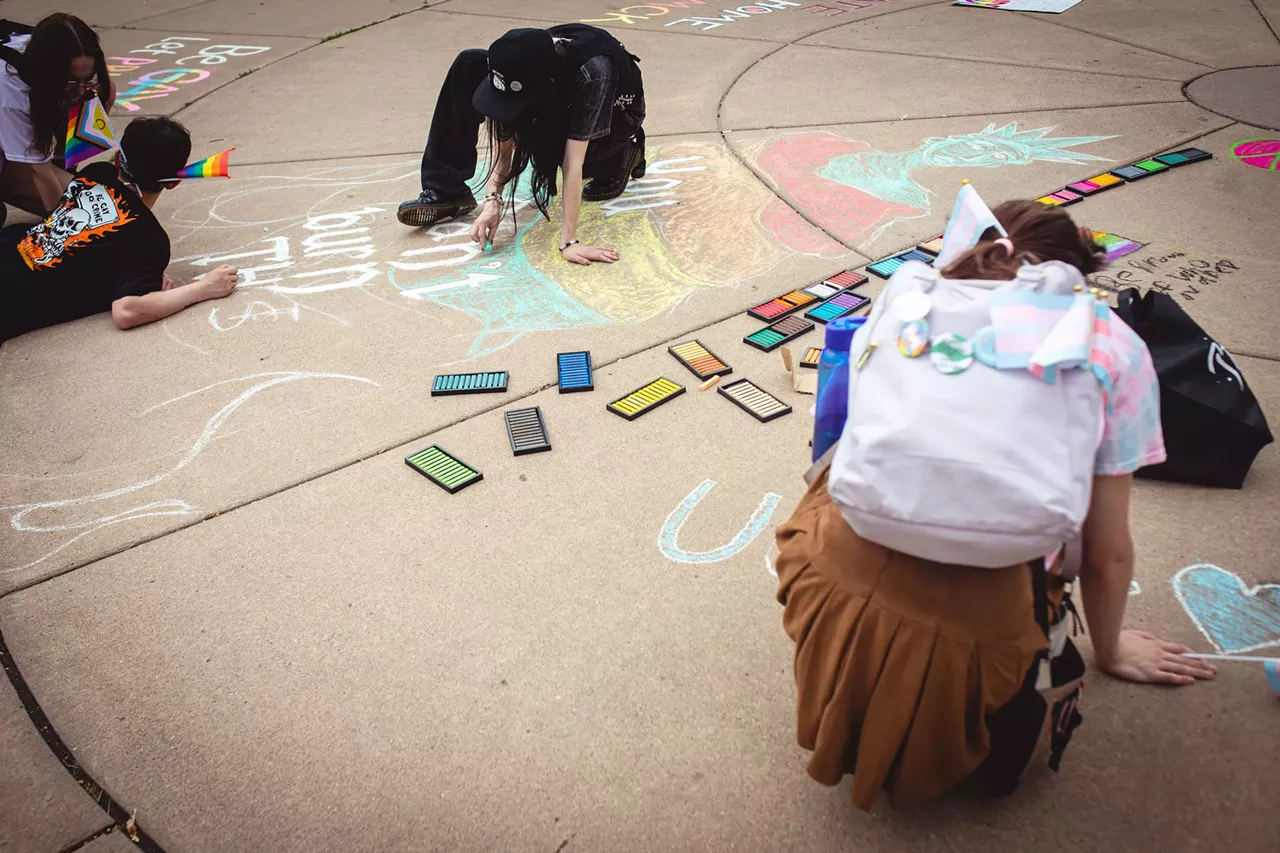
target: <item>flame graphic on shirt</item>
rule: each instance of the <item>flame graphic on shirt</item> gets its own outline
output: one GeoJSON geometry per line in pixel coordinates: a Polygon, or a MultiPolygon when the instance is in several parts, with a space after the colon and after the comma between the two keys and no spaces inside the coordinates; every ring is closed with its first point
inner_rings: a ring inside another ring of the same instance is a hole
{"type": "Polygon", "coordinates": [[[32,228],[18,245],[18,251],[30,269],[53,268],[82,247],[118,230],[136,218],[124,205],[124,198],[110,187],[79,177],[69,185],[58,206],[45,220],[32,228]]]}

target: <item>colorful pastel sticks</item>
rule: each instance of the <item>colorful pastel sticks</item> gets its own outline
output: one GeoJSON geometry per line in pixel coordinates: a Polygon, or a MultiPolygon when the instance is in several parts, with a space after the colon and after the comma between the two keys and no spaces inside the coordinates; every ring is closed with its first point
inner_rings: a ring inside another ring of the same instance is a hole
{"type": "Polygon", "coordinates": [[[744,342],[766,352],[770,352],[782,345],[812,330],[815,326],[813,322],[794,317],[789,317],[782,320],[744,337],[744,342]]]}
{"type": "Polygon", "coordinates": [[[518,456],[552,450],[545,423],[540,407],[535,406],[527,408],[508,410],[503,414],[513,455],[518,456]]]}
{"type": "Polygon", "coordinates": [[[928,241],[918,244],[916,248],[920,251],[936,257],[941,252],[943,240],[943,236],[941,235],[928,241]]]}
{"type": "Polygon", "coordinates": [[[498,393],[507,391],[508,371],[474,373],[439,375],[435,376],[431,392],[431,396],[442,396],[483,393],[498,393]]]}
{"type": "Polygon", "coordinates": [[[732,374],[732,367],[718,357],[697,340],[692,340],[669,347],[668,351],[698,378],[704,380],[712,376],[732,374]]]}
{"type": "Polygon", "coordinates": [[[1087,196],[1125,184],[1123,179],[1109,173],[1105,173],[1088,179],[1069,184],[1067,188],[1083,196],[1087,196]]]}
{"type": "Polygon", "coordinates": [[[846,292],[838,294],[805,314],[805,318],[825,324],[830,321],[850,314],[866,306],[871,302],[870,298],[856,293],[846,292]]]}
{"type": "Polygon", "coordinates": [[[594,389],[593,372],[591,353],[587,351],[557,353],[558,386],[560,394],[590,391],[594,389]]]}
{"type": "Polygon", "coordinates": [[[760,421],[767,422],[792,412],[792,407],[753,383],[748,379],[741,379],[718,387],[718,392],[760,421]]]}
{"type": "Polygon", "coordinates": [[[782,318],[817,300],[820,297],[798,290],[793,290],[787,293],[756,306],[748,310],[748,315],[754,318],[766,321],[770,321],[782,318]]]}
{"type": "Polygon", "coordinates": [[[1057,206],[1064,206],[1079,202],[1083,199],[1083,195],[1068,189],[1064,189],[1037,199],[1040,203],[1057,206]]]}
{"type": "Polygon", "coordinates": [[[456,492],[483,479],[482,473],[436,445],[432,445],[406,458],[405,462],[410,467],[451,494],[456,492]]]}
{"type": "Polygon", "coordinates": [[[1199,148],[1190,147],[1159,155],[1114,169],[1110,172],[1070,184],[1065,189],[1037,198],[1042,203],[1056,206],[1074,203],[1083,197],[1148,177],[1154,174],[1191,163],[1212,159],[1212,154],[1199,148]]]}
{"type": "Polygon", "coordinates": [[[660,377],[628,394],[607,404],[606,409],[628,420],[634,420],[684,393],[686,388],[664,377],[660,377]]]}
{"type": "Polygon", "coordinates": [[[914,249],[874,263],[867,266],[867,270],[881,278],[888,279],[904,264],[910,261],[920,261],[926,263],[932,263],[935,257],[918,249],[914,249]]]}

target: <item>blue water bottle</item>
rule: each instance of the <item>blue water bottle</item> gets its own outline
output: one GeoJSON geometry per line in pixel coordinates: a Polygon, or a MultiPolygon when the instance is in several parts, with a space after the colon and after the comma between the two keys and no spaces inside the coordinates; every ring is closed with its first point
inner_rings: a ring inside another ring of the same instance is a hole
{"type": "Polygon", "coordinates": [[[826,327],[824,348],[819,363],[816,415],[812,445],[812,458],[815,462],[840,438],[847,416],[850,349],[852,338],[859,327],[866,321],[866,317],[847,317],[831,321],[826,327]]]}

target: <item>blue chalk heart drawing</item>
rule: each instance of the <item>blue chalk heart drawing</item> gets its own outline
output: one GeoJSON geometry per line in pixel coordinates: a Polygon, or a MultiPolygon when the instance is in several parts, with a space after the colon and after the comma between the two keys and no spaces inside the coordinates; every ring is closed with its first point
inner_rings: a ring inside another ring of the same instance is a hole
{"type": "Polygon", "coordinates": [[[1229,654],[1247,652],[1280,645],[1280,584],[1262,584],[1249,589],[1236,574],[1210,564],[1199,563],[1180,570],[1171,581],[1176,597],[1198,629],[1220,653],[1229,654]]]}

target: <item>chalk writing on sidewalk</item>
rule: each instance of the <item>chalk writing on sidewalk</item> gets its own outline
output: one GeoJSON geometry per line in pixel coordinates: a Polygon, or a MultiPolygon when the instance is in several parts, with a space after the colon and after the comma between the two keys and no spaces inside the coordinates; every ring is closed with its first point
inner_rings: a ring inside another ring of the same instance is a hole
{"type": "MultiPolygon", "coordinates": [[[[748,18],[770,14],[777,11],[803,7],[803,3],[790,0],[759,0],[759,2],[722,9],[700,8],[696,11],[705,11],[706,15],[696,15],[663,22],[664,27],[686,25],[701,31],[710,30],[748,18]]],[[[581,19],[581,22],[604,26],[633,25],[650,19],[661,18],[671,15],[673,9],[691,9],[708,6],[707,0],[658,0],[658,2],[630,5],[603,13],[604,17],[581,19]]]]}
{"type": "Polygon", "coordinates": [[[232,59],[259,55],[270,50],[269,46],[209,44],[210,38],[190,36],[173,36],[131,51],[125,56],[111,56],[107,58],[108,73],[114,78],[123,78],[138,73],[136,78],[123,83],[117,83],[116,105],[129,112],[136,112],[142,109],[138,102],[167,97],[180,91],[182,87],[208,79],[212,73],[208,68],[222,66],[232,59]],[[184,53],[188,55],[172,60],[163,60],[156,57],[177,56],[184,53]]]}
{"type": "Polygon", "coordinates": [[[1177,296],[1186,301],[1194,301],[1196,297],[1222,280],[1241,271],[1239,263],[1228,259],[1190,258],[1183,252],[1172,252],[1168,254],[1131,258],[1123,264],[1112,265],[1106,272],[1092,276],[1091,280],[1098,286],[1114,290],[1136,287],[1142,290],[1154,290],[1177,296]]]}
{"type": "Polygon", "coordinates": [[[890,1],[888,0],[824,0],[824,3],[811,4],[803,7],[802,11],[829,17],[834,17],[845,14],[847,12],[877,7],[890,1]]]}
{"type": "Polygon", "coordinates": [[[658,539],[659,550],[670,560],[681,563],[700,564],[719,562],[728,559],[746,548],[767,526],[781,498],[777,493],[767,492],[742,528],[725,544],[707,551],[693,552],[681,548],[678,541],[681,530],[703,498],[716,486],[715,481],[707,478],[697,487],[669,514],[660,531],[658,539]]]}

